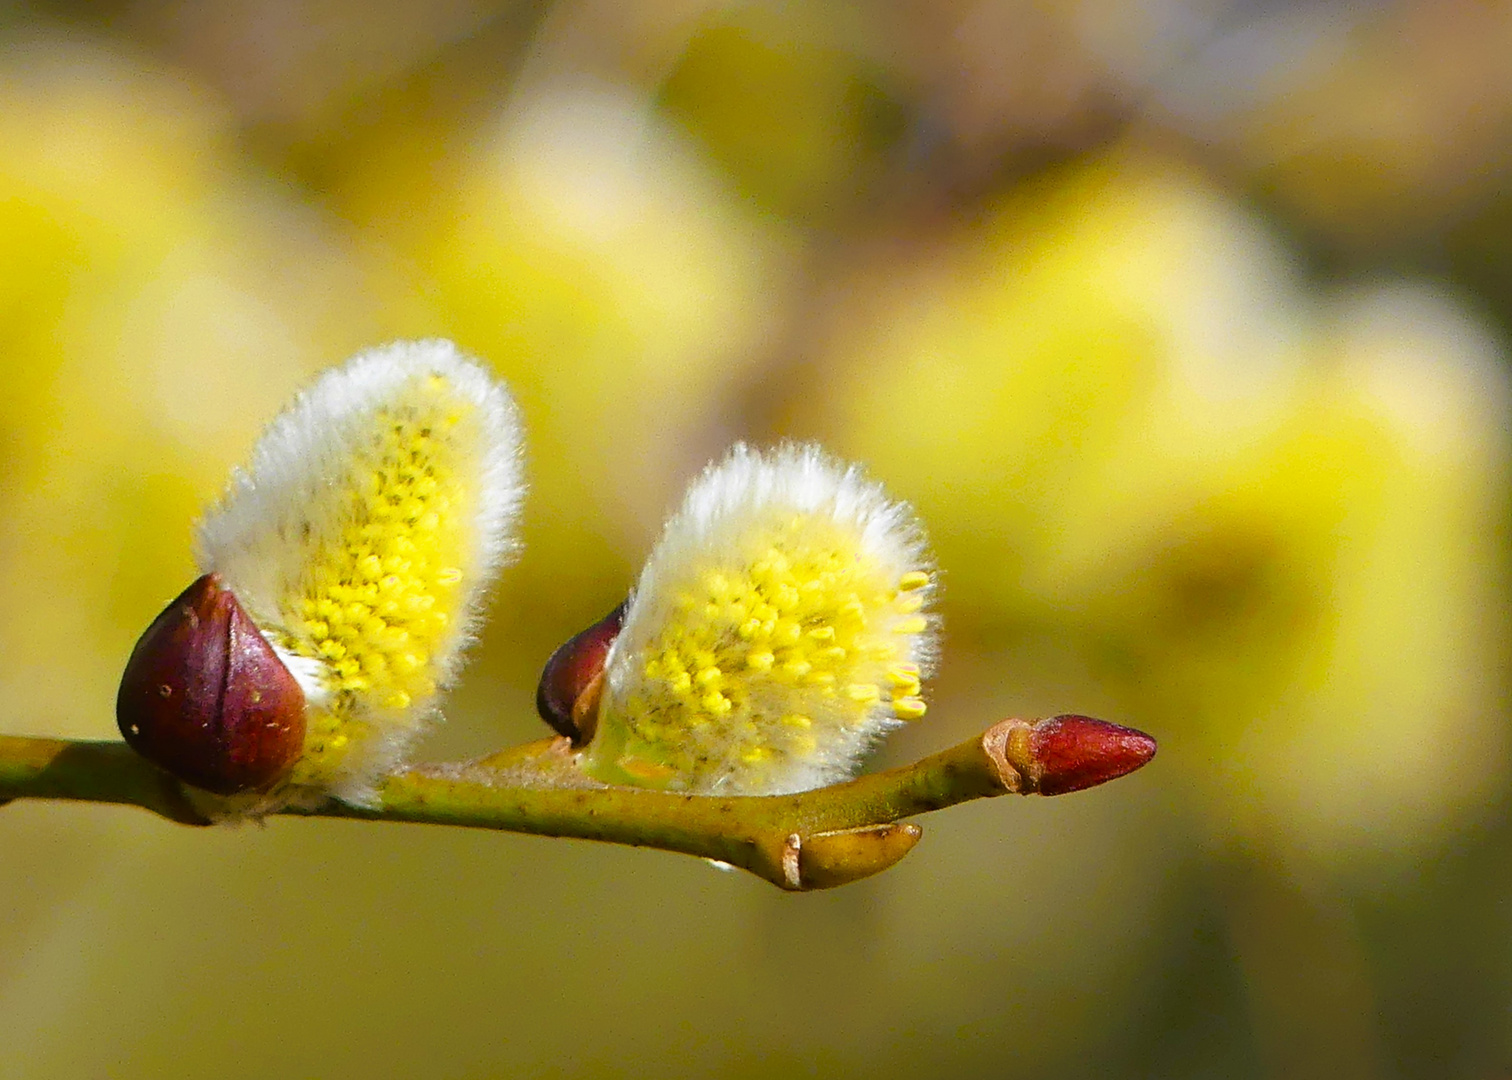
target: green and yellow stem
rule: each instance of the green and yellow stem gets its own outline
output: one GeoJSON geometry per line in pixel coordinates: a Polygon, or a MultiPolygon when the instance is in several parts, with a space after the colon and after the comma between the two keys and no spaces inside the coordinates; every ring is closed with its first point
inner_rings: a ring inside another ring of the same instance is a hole
{"type": "MultiPolygon", "coordinates": [[[[1007,719],[978,737],[912,764],[816,790],[780,796],[730,797],[688,795],[599,784],[581,773],[567,739],[542,740],[467,763],[420,766],[392,774],[380,782],[376,807],[356,807],[330,800],[315,807],[282,809],[278,814],[454,825],[645,846],[717,860],[748,870],[789,891],[826,888],[857,880],[890,867],[912,848],[921,831],[904,819],[977,798],[1040,791],[1046,773],[1033,737],[1037,724],[1007,719]]],[[[23,798],[76,800],[140,806],[181,824],[208,825],[181,784],[120,743],[0,736],[0,804],[23,798]]]]}

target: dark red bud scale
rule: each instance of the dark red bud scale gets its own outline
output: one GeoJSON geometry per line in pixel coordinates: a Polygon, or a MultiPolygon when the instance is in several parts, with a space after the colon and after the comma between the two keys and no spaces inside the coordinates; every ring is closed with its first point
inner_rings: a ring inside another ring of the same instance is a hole
{"type": "Polygon", "coordinates": [[[546,664],[538,687],[537,708],[542,719],[578,746],[585,745],[593,736],[607,655],[622,627],[626,604],[622,603],[602,620],[576,635],[556,650],[546,664]]]}
{"type": "Polygon", "coordinates": [[[267,790],[283,776],[302,753],[305,731],[305,698],[298,683],[238,602],[215,574],[208,574],[195,581],[154,620],[135,646],[124,673],[117,698],[118,725],[127,743],[137,752],[186,783],[220,795],[267,790]]]}

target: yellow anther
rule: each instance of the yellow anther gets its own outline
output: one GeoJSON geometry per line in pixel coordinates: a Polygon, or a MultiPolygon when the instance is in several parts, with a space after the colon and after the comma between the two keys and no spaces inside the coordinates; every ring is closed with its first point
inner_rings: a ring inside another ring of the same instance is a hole
{"type": "Polygon", "coordinates": [[[911,591],[919,589],[928,584],[931,576],[925,571],[911,571],[901,575],[897,586],[900,591],[911,591]]]}
{"type": "Polygon", "coordinates": [[[813,628],[807,631],[807,636],[815,640],[822,641],[834,640],[835,634],[835,630],[833,626],[825,625],[821,625],[813,628]]]}
{"type": "Polygon", "coordinates": [[[904,687],[918,684],[920,680],[920,670],[917,665],[909,663],[896,665],[887,672],[888,681],[895,687],[904,687]]]}
{"type": "Polygon", "coordinates": [[[866,607],[859,599],[853,598],[841,604],[837,610],[839,616],[848,621],[861,623],[864,627],[866,623],[866,607]]]}
{"type": "Polygon", "coordinates": [[[921,615],[912,615],[898,621],[893,628],[893,632],[899,634],[915,634],[922,633],[927,627],[927,619],[921,615]]]}
{"type": "Polygon", "coordinates": [[[807,661],[800,659],[793,659],[785,662],[781,665],[781,670],[787,675],[794,679],[799,679],[807,675],[813,666],[807,661]]]}
{"type": "Polygon", "coordinates": [[[811,728],[813,723],[810,717],[800,714],[789,714],[782,717],[780,723],[785,726],[802,730],[807,730],[811,728]]]}
{"type": "Polygon", "coordinates": [[[721,670],[715,666],[708,666],[699,670],[694,678],[694,682],[700,687],[706,689],[717,684],[721,680],[722,674],[721,670]]]}
{"type": "Polygon", "coordinates": [[[770,670],[774,663],[776,657],[769,651],[753,651],[747,655],[746,663],[749,669],[756,671],[765,671],[770,670]]]}
{"type": "Polygon", "coordinates": [[[878,700],[880,696],[880,691],[876,685],[867,683],[852,683],[845,688],[845,694],[849,699],[858,703],[869,703],[878,700]]]}
{"type": "Polygon", "coordinates": [[[926,714],[927,704],[919,697],[910,696],[894,699],[892,703],[893,712],[900,720],[915,720],[926,714]]]}

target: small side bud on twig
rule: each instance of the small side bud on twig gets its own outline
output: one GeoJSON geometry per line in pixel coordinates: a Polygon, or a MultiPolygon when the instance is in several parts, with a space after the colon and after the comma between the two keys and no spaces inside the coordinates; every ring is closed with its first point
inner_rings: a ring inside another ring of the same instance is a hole
{"type": "Polygon", "coordinates": [[[1062,715],[1033,723],[1016,719],[1005,720],[992,728],[982,737],[983,748],[998,770],[1003,784],[1009,791],[1024,794],[1058,795],[1090,788],[1137,770],[1153,757],[1157,748],[1154,738],[1137,730],[1080,715],[1062,715]]]}
{"type": "Polygon", "coordinates": [[[906,823],[891,823],[844,830],[816,833],[800,840],[796,833],[789,837],[785,850],[784,867],[788,888],[805,890],[826,889],[853,882],[889,869],[911,851],[923,833],[917,825],[906,823]]]}
{"type": "Polygon", "coordinates": [[[546,664],[538,688],[536,705],[539,715],[560,734],[568,737],[577,748],[586,745],[594,735],[607,655],[621,629],[627,604],[622,602],[602,620],[576,635],[556,650],[546,664]]]}

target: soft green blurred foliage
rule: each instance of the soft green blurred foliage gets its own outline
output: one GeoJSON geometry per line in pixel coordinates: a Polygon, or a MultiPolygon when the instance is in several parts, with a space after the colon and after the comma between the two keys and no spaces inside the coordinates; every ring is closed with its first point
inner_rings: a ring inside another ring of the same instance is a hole
{"type": "Polygon", "coordinates": [[[0,1076],[1065,1076],[1487,1077],[1512,1066],[1507,691],[1509,221],[1503,203],[1512,132],[1504,13],[1494,5],[1027,4],[398,3],[118,1],[99,9],[0,8],[0,666],[5,732],[110,736],[115,682],[134,637],[190,576],[189,525],[267,420],[313,370],[395,335],[448,335],[493,364],[520,396],[530,435],[526,543],[431,752],[461,755],[544,734],[530,707],[534,676],[553,646],[618,602],[685,481],[735,438],[813,437],[859,461],[922,513],[945,575],[946,656],[928,718],[893,739],[884,761],[929,752],[1006,716],[1081,711],[1152,731],[1162,754],[1139,776],[1065,799],[967,805],[928,822],[918,851],[889,873],[830,894],[796,896],[671,855],[448,830],[297,820],[195,832],[120,810],[18,803],[0,811],[0,1076]]]}

